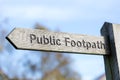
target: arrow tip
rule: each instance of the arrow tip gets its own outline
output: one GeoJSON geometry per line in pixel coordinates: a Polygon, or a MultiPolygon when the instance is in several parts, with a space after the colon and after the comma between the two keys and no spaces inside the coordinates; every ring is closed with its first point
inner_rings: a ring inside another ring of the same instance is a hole
{"type": "Polygon", "coordinates": [[[6,37],[7,40],[17,49],[19,49],[17,47],[13,42],[10,37],[11,33],[15,32],[13,31],[17,29],[15,28],[14,28],[6,37]]]}

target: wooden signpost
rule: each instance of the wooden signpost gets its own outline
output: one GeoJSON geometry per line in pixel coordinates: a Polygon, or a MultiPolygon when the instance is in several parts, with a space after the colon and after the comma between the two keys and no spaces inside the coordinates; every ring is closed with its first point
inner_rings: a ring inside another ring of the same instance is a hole
{"type": "Polygon", "coordinates": [[[72,34],[57,32],[52,32],[43,30],[33,29],[16,28],[7,36],[7,39],[18,49],[36,50],[51,51],[68,52],[80,53],[84,53],[97,54],[104,55],[108,54],[106,52],[107,48],[105,43],[104,42],[104,38],[102,37],[98,37],[83,35],[76,34],[72,34]]]}
{"type": "Polygon", "coordinates": [[[108,45],[110,49],[109,50],[109,55],[105,56],[104,55],[105,68],[106,72],[105,70],[106,74],[106,80],[120,80],[120,24],[105,23],[104,24],[101,30],[101,34],[105,37],[106,43],[109,43],[109,45],[108,45]]]}
{"type": "Polygon", "coordinates": [[[60,52],[81,53],[79,54],[88,54],[103,55],[104,57],[105,64],[106,76],[107,80],[120,80],[120,25],[116,24],[108,23],[104,23],[104,24],[101,30],[101,35],[103,36],[99,37],[92,36],[77,34],[73,34],[57,32],[52,32],[43,30],[33,29],[15,28],[7,37],[8,40],[12,43],[14,47],[18,49],[33,50],[49,51],[60,52]]]}

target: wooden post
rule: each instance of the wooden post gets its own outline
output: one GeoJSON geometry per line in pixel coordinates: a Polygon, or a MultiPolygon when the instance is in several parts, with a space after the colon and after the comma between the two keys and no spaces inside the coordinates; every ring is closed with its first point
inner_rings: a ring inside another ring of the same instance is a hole
{"type": "Polygon", "coordinates": [[[101,30],[101,35],[105,37],[96,37],[92,36],[80,35],[64,33],[52,32],[34,29],[29,29],[15,28],[7,37],[7,38],[15,47],[19,49],[34,50],[54,51],[61,52],[71,52],[93,54],[97,54],[102,55],[104,56],[105,68],[106,72],[106,76],[107,80],[120,80],[120,24],[115,24],[105,22],[101,30]]]}
{"type": "Polygon", "coordinates": [[[120,80],[120,24],[114,24],[105,22],[101,30],[101,34],[105,37],[106,43],[109,43],[109,51],[110,49],[109,54],[111,55],[104,55],[105,68],[106,74],[106,80],[120,80]]]}

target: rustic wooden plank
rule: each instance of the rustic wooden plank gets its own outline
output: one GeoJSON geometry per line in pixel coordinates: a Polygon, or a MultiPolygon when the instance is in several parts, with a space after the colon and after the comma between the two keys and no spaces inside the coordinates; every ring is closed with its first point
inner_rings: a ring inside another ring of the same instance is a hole
{"type": "Polygon", "coordinates": [[[33,29],[16,28],[7,36],[7,39],[18,49],[34,50],[51,51],[65,52],[78,53],[95,54],[102,55],[106,55],[108,50],[107,50],[106,46],[108,46],[104,43],[104,39],[103,37],[99,37],[83,35],[77,34],[73,34],[58,32],[52,32],[43,30],[33,29]]]}
{"type": "Polygon", "coordinates": [[[120,80],[120,24],[116,24],[108,23],[106,22],[103,26],[101,30],[101,33],[104,37],[105,35],[106,42],[109,43],[110,49],[108,50],[110,50],[109,54],[111,55],[104,56],[105,65],[106,75],[107,80],[120,80]]]}

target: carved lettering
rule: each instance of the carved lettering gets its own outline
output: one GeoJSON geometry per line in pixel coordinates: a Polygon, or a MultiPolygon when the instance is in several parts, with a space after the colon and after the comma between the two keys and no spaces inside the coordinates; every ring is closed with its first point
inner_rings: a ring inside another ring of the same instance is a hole
{"type": "Polygon", "coordinates": [[[62,45],[63,46],[70,47],[85,48],[87,50],[92,48],[95,49],[105,49],[105,44],[101,41],[91,42],[83,40],[77,41],[72,39],[68,37],[64,37],[63,40],[59,39],[54,36],[49,35],[49,36],[44,35],[40,36],[36,36],[35,34],[30,34],[30,43],[36,42],[37,44],[46,45],[54,45],[61,46],[62,45]]]}

